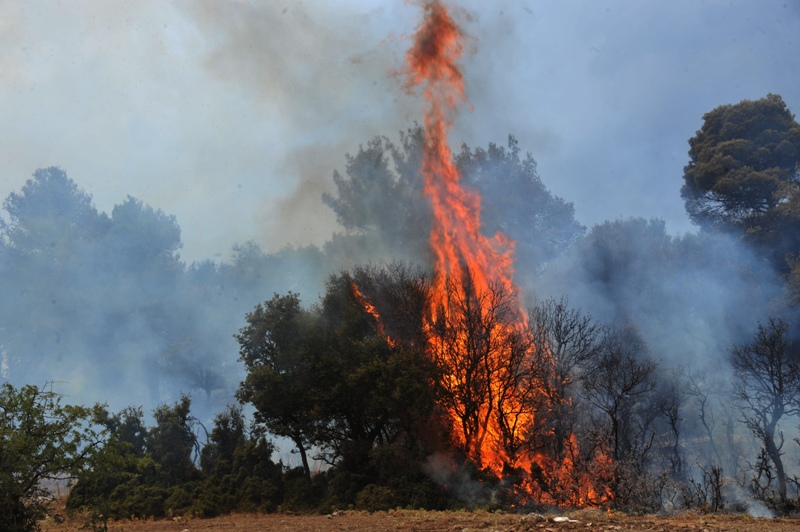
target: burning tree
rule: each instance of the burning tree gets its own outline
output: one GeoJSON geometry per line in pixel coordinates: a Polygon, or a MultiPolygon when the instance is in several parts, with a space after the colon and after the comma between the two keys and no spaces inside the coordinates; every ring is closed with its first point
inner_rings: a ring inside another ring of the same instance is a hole
{"type": "Polygon", "coordinates": [[[532,345],[526,331],[514,327],[518,306],[516,298],[500,285],[492,284],[483,292],[477,292],[470,276],[459,279],[447,278],[445,300],[436,307],[430,329],[429,354],[440,367],[443,374],[440,382],[442,403],[454,422],[453,430],[457,447],[479,466],[486,466],[499,473],[506,465],[514,464],[519,451],[524,444],[524,432],[536,408],[538,369],[532,356],[532,345]]]}
{"type": "Polygon", "coordinates": [[[440,2],[425,5],[426,15],[407,54],[408,89],[423,85],[427,107],[424,118],[423,190],[432,207],[433,221],[430,239],[434,270],[431,299],[429,353],[444,370],[441,384],[455,439],[463,452],[478,465],[487,467],[499,476],[505,467],[517,467],[524,436],[534,421],[533,414],[539,387],[531,358],[536,352],[527,335],[526,321],[513,280],[513,242],[500,232],[488,239],[481,231],[481,202],[478,194],[461,186],[459,173],[446,139],[454,111],[464,99],[463,78],[458,63],[462,50],[460,28],[440,2]]]}

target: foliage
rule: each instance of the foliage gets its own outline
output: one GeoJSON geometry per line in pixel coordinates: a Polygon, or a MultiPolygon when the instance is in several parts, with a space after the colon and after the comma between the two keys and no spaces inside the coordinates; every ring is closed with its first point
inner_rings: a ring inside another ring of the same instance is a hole
{"type": "MultiPolygon", "coordinates": [[[[727,350],[775,298],[768,263],[735,245],[733,234],[751,243],[782,272],[795,299],[800,297],[800,195],[797,123],[778,95],[713,110],[693,140],[682,192],[689,212],[703,232],[670,237],[663,221],[638,218],[600,223],[585,236],[570,204],[550,194],[539,179],[533,157],[523,157],[513,136],[505,147],[463,148],[455,158],[465,185],[481,192],[484,233],[503,232],[516,241],[517,281],[528,288],[543,271],[542,292],[551,288],[555,272],[579,293],[590,286],[589,311],[611,325],[605,328],[561,299],[544,300],[530,310],[527,330],[510,332],[499,326],[520,305],[511,294],[493,291],[487,314],[476,312],[470,287],[452,287],[451,307],[466,311],[429,316],[428,283],[424,270],[404,265],[352,266],[371,257],[404,256],[428,264],[431,217],[419,176],[423,137],[420,127],[402,133],[398,144],[376,137],[349,157],[343,173],[334,173],[335,192],[323,198],[343,227],[323,249],[291,246],[270,254],[252,242],[234,246],[230,260],[183,264],[177,219],[130,196],[106,214],[59,168],[42,169],[4,202],[0,226],[0,271],[9,302],[1,306],[3,376],[36,382],[55,372],[102,393],[116,391],[121,364],[150,405],[158,405],[167,382],[201,394],[155,407],[149,428],[140,406],[112,414],[100,408],[60,407],[58,395],[31,388],[3,388],[2,467],[23,460],[7,458],[40,435],[42,445],[24,454],[33,464],[41,452],[75,459],[47,462],[62,468],[34,478],[77,478],[67,501],[73,510],[87,509],[96,528],[113,518],[183,515],[210,516],[232,511],[317,510],[354,507],[372,511],[401,506],[443,508],[459,503],[517,505],[526,478],[539,504],[607,505],[635,511],[652,510],[667,498],[715,510],[726,504],[722,489],[738,482],[760,497],[791,503],[797,448],[780,430],[799,405],[796,351],[785,320],[769,320],[751,341],[734,345],[727,366],[712,377],[664,372],[653,360],[678,354],[688,360],[727,350]],[[502,480],[469,458],[487,425],[475,415],[494,391],[537,420],[528,432],[515,430],[513,413],[491,405],[506,456],[536,457],[517,468],[507,464],[502,480]],[[256,410],[251,424],[237,406],[221,411],[207,434],[189,407],[215,413],[240,379],[232,360],[237,344],[246,373],[236,397],[256,410]],[[59,413],[25,420],[34,423],[73,422],[74,432],[25,433],[15,407],[59,413]],[[289,437],[303,463],[295,469],[273,462],[273,436],[289,437]],[[442,408],[462,408],[464,443],[442,419],[442,408]],[[447,457],[460,475],[436,477],[433,453],[447,457]],[[738,413],[727,401],[727,368],[735,371],[738,413]],[[231,335],[248,309],[274,290],[289,290],[254,307],[234,340],[231,335]],[[443,371],[464,373],[466,386],[442,378],[443,371]],[[314,305],[302,306],[299,292],[323,295],[314,305]],[[461,336],[472,347],[447,358],[461,336]],[[502,375],[498,390],[486,390],[487,376],[502,375]],[[349,267],[322,280],[332,263],[349,267]],[[441,352],[431,351],[429,340],[439,335],[441,352]],[[503,353],[485,366],[487,349],[503,353]],[[324,471],[313,474],[313,459],[324,461],[324,471]]],[[[33,526],[38,499],[6,489],[2,517],[33,526]]],[[[22,473],[3,474],[4,487],[23,477],[22,473]]]]}
{"type": "Polygon", "coordinates": [[[99,407],[93,408],[61,404],[61,396],[50,389],[42,389],[29,385],[17,389],[5,382],[0,387],[0,528],[10,532],[31,530],[36,528],[36,522],[44,515],[46,506],[53,496],[47,488],[47,482],[64,482],[75,478],[85,469],[92,459],[101,441],[101,432],[92,422],[99,412],[99,407]]]}
{"type": "Polygon", "coordinates": [[[92,197],[57,167],[37,170],[20,191],[11,193],[3,203],[3,214],[0,218],[0,282],[8,296],[0,307],[3,332],[3,376],[15,383],[45,382],[56,377],[64,381],[65,392],[76,393],[78,384],[97,397],[116,396],[122,387],[150,408],[157,406],[166,388],[195,392],[195,407],[210,418],[234,392],[239,376],[234,360],[236,343],[231,337],[244,313],[266,293],[286,286],[318,291],[327,270],[321,251],[315,247],[287,248],[268,254],[252,243],[235,246],[229,262],[206,261],[187,265],[180,259],[181,233],[176,218],[129,196],[105,214],[94,206],[92,197]]]}
{"type": "Polygon", "coordinates": [[[264,424],[271,433],[292,439],[301,458],[306,478],[310,480],[311,475],[307,451],[315,440],[319,424],[317,406],[315,402],[316,388],[319,384],[316,373],[319,367],[319,353],[315,346],[314,318],[312,312],[301,309],[298,295],[291,292],[284,296],[275,295],[271,300],[257,306],[246,318],[248,325],[240,330],[236,337],[240,345],[240,358],[248,372],[237,393],[239,401],[252,403],[256,410],[256,419],[264,424]]]}
{"type": "MultiPolygon", "coordinates": [[[[345,174],[334,173],[335,194],[325,194],[323,200],[337,214],[337,219],[347,232],[328,242],[326,252],[339,264],[353,266],[352,256],[357,255],[361,261],[402,257],[429,265],[431,259],[428,242],[432,220],[430,206],[423,193],[420,173],[424,136],[420,125],[400,134],[400,141],[397,145],[384,137],[376,137],[353,156],[348,156],[345,174]]],[[[543,264],[563,252],[586,229],[574,219],[574,206],[548,192],[537,173],[536,164],[530,154],[521,159],[517,140],[510,136],[507,148],[491,143],[486,150],[480,148],[472,149],[464,145],[455,159],[465,186],[478,190],[483,199],[482,206],[485,234],[492,235],[500,231],[517,242],[516,252],[520,284],[528,285],[532,280],[525,277],[539,270],[543,264]]]]}
{"type": "Polygon", "coordinates": [[[190,412],[190,400],[185,396],[172,406],[160,405],[154,413],[156,424],[149,428],[143,426],[141,409],[128,408],[113,416],[104,411],[101,420],[110,431],[110,436],[98,453],[92,467],[83,470],[68,497],[67,508],[74,512],[85,508],[89,513],[90,520],[96,527],[110,519],[160,517],[175,515],[213,516],[234,511],[273,511],[283,499],[281,465],[271,461],[274,447],[259,430],[247,432],[241,410],[232,407],[216,417],[208,442],[201,451],[200,460],[203,470],[197,470],[192,459],[197,443],[193,430],[194,422],[190,412]]]}
{"type": "Polygon", "coordinates": [[[394,444],[406,451],[396,455],[407,469],[418,470],[424,445],[419,422],[430,416],[435,403],[431,386],[435,370],[422,351],[421,315],[425,305],[424,278],[420,272],[397,263],[381,268],[357,268],[352,274],[343,272],[330,277],[325,295],[319,305],[303,310],[296,294],[276,295],[247,315],[248,325],[239,332],[240,355],[248,371],[237,396],[256,407],[256,419],[273,433],[292,439],[301,457],[305,483],[291,476],[285,479],[287,504],[302,506],[310,504],[313,487],[307,452],[316,448],[319,457],[336,468],[329,478],[329,504],[341,506],[354,504],[356,493],[367,485],[379,466],[370,459],[373,448],[394,444]],[[391,327],[384,329],[377,317],[366,310],[365,301],[374,302],[375,312],[393,318],[391,327]]]}
{"type": "Polygon", "coordinates": [[[482,203],[482,220],[487,234],[502,232],[517,244],[515,248],[515,260],[518,265],[518,283],[524,286],[533,284],[535,275],[540,271],[543,264],[557,257],[572,245],[585,232],[585,228],[574,219],[574,205],[549,192],[538,175],[536,162],[530,153],[521,158],[518,140],[509,135],[507,148],[491,142],[486,150],[463,145],[455,160],[465,185],[474,188],[480,192],[482,203]]]}
{"type": "Polygon", "coordinates": [[[192,456],[193,452],[199,451],[198,441],[192,427],[198,422],[190,414],[191,399],[185,395],[171,407],[167,405],[160,405],[153,413],[156,423],[148,432],[147,439],[147,451],[160,466],[160,482],[168,487],[197,478],[197,471],[192,456]]]}
{"type": "Polygon", "coordinates": [[[746,100],[734,105],[723,105],[704,115],[704,125],[690,141],[690,161],[684,171],[684,184],[681,190],[689,217],[701,227],[735,231],[747,235],[749,240],[765,250],[779,268],[786,270],[785,253],[797,253],[800,242],[797,237],[800,220],[795,209],[800,193],[800,126],[779,95],[771,94],[758,100],[746,100]]]}

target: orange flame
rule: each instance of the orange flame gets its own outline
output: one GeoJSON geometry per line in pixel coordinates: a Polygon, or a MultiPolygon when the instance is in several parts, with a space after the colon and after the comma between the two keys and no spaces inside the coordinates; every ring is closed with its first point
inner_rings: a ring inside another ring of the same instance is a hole
{"type": "Polygon", "coordinates": [[[409,74],[408,89],[422,84],[428,106],[424,118],[426,143],[422,171],[425,180],[424,191],[432,203],[435,222],[431,237],[431,247],[435,255],[436,293],[443,293],[446,276],[456,269],[466,268],[478,291],[484,293],[492,282],[501,281],[505,289],[513,289],[513,242],[500,232],[491,239],[487,238],[480,231],[480,198],[477,193],[460,187],[460,177],[447,142],[447,136],[451,123],[449,119],[460,103],[466,100],[463,85],[463,76],[457,63],[464,49],[461,43],[461,31],[442,4],[433,1],[425,6],[426,16],[417,32],[414,44],[406,55],[409,74]]]}
{"type": "Polygon", "coordinates": [[[351,289],[354,297],[360,306],[375,319],[378,332],[386,341],[390,347],[395,347],[395,342],[386,334],[384,326],[377,308],[365,297],[355,282],[351,279],[350,283],[351,289]]]}
{"type": "MultiPolygon", "coordinates": [[[[490,238],[481,233],[481,199],[477,192],[463,188],[446,138],[457,108],[466,101],[461,70],[457,64],[463,51],[461,30],[441,2],[434,0],[424,6],[425,16],[406,55],[408,70],[407,90],[423,85],[427,106],[424,116],[423,190],[432,205],[433,221],[429,242],[435,261],[427,329],[427,352],[445,371],[440,383],[453,437],[468,458],[502,478],[508,471],[519,477],[513,488],[520,500],[532,499],[547,504],[582,506],[604,505],[614,498],[608,481],[613,478],[613,464],[604,452],[597,450],[587,466],[574,433],[562,440],[535,418],[557,402],[570,399],[548,395],[543,381],[554,366],[547,346],[536,347],[530,340],[527,321],[513,277],[513,241],[500,232],[490,238]],[[532,434],[537,430],[561,449],[547,456],[528,445],[532,434]]],[[[386,335],[377,308],[364,296],[354,281],[350,285],[356,301],[376,320],[379,334],[393,347],[396,343],[386,335]]]]}
{"type": "MultiPolygon", "coordinates": [[[[424,192],[431,202],[434,221],[430,237],[430,243],[434,258],[434,278],[432,284],[432,315],[438,312],[446,319],[452,318],[453,299],[464,301],[474,299],[480,307],[479,320],[487,320],[495,309],[490,308],[496,294],[505,294],[517,301],[517,289],[513,282],[513,242],[500,232],[488,239],[481,231],[480,196],[474,191],[463,188],[447,140],[451,119],[459,105],[466,100],[462,75],[458,62],[463,50],[461,42],[462,32],[445,7],[439,1],[425,4],[425,17],[417,31],[414,43],[406,55],[408,70],[408,89],[423,85],[427,108],[424,115],[425,139],[423,164],[424,192]]],[[[501,475],[504,466],[515,466],[513,457],[502,447],[510,439],[518,439],[533,421],[533,415],[524,408],[504,378],[509,377],[502,358],[512,356],[503,349],[488,348],[482,378],[487,380],[484,399],[477,399],[477,410],[468,405],[454,404],[450,407],[454,433],[471,459],[501,475]]],[[[517,304],[500,328],[493,328],[489,342],[502,344],[506,335],[526,330],[526,316],[517,304]]],[[[445,357],[445,365],[458,366],[453,351],[468,350],[470,339],[463,335],[447,345],[432,336],[430,350],[435,357],[445,357]]],[[[462,391],[472,376],[453,371],[445,376],[445,387],[462,391]]]]}

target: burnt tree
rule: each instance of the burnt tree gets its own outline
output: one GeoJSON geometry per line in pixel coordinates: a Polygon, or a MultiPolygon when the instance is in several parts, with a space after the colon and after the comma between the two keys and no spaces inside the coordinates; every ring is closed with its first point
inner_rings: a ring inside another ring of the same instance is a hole
{"type": "Polygon", "coordinates": [[[787,501],[787,477],[782,457],[785,438],[779,424],[784,417],[797,415],[800,411],[800,369],[797,353],[790,349],[788,339],[788,325],[780,319],[770,318],[766,324],[760,324],[752,343],[734,346],[731,350],[731,362],[735,376],[734,391],[742,421],[762,445],[762,452],[774,466],[779,498],[782,504],[787,501]]]}

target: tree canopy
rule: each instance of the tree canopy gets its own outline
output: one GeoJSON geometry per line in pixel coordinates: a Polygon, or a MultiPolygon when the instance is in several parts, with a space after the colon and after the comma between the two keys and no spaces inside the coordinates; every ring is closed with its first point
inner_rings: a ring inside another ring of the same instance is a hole
{"type": "Polygon", "coordinates": [[[689,215],[693,222],[704,228],[738,232],[748,235],[750,240],[769,252],[775,264],[786,271],[786,253],[797,253],[800,242],[800,219],[795,211],[800,195],[800,126],[780,95],[770,94],[763,98],[720,106],[704,115],[704,125],[690,141],[690,161],[684,170],[684,184],[681,191],[689,215]]]}
{"type": "MultiPolygon", "coordinates": [[[[326,248],[329,254],[345,256],[355,254],[362,258],[390,258],[411,259],[427,265],[430,261],[429,240],[432,217],[430,206],[423,194],[420,171],[424,139],[421,127],[417,126],[400,135],[400,141],[398,145],[383,137],[376,137],[353,156],[349,156],[344,174],[334,173],[335,193],[323,196],[324,202],[333,209],[346,234],[333,239],[326,248]]],[[[486,149],[463,146],[455,158],[464,185],[476,189],[482,195],[483,231],[490,236],[501,231],[516,242],[516,253],[520,282],[526,285],[528,280],[523,278],[539,270],[542,265],[564,251],[586,229],[575,220],[573,205],[550,193],[539,177],[533,157],[528,153],[523,159],[516,139],[510,135],[507,148],[493,143],[486,149]]],[[[354,265],[345,261],[347,268],[354,265]]]]}

